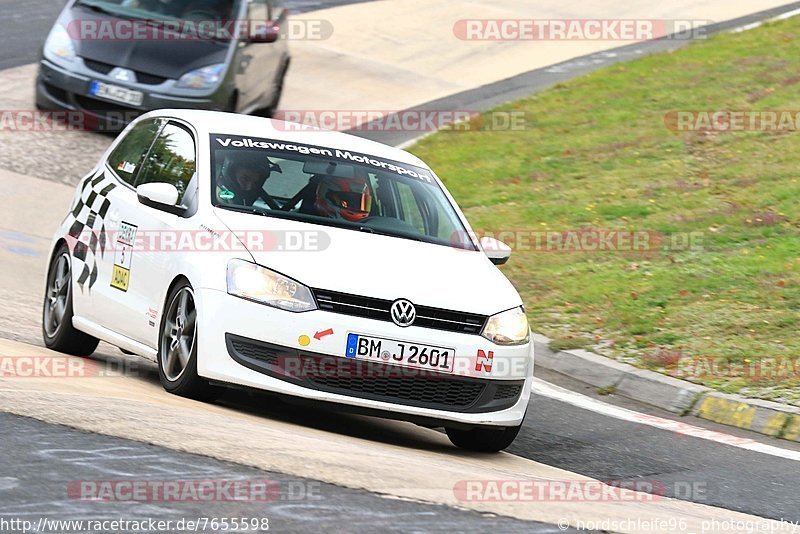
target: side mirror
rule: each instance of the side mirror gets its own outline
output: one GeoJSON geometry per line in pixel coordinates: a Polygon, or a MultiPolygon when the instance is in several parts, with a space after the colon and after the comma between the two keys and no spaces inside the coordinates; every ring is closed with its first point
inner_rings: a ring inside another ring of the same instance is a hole
{"type": "Polygon", "coordinates": [[[276,24],[253,24],[250,28],[247,36],[246,41],[252,43],[273,43],[279,39],[280,33],[280,27],[276,24]]]}
{"type": "Polygon", "coordinates": [[[149,207],[177,215],[181,214],[187,210],[186,206],[177,205],[179,194],[178,190],[173,184],[160,182],[153,182],[138,186],[136,190],[139,202],[149,207]]]}
{"type": "Polygon", "coordinates": [[[479,243],[484,252],[493,264],[498,265],[503,265],[508,262],[512,252],[512,248],[500,241],[491,237],[482,237],[479,241],[479,243]]]}

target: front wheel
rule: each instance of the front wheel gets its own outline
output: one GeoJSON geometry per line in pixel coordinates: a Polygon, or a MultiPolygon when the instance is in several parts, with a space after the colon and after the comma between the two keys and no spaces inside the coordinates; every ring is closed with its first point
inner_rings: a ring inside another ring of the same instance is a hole
{"type": "Polygon", "coordinates": [[[66,244],[62,244],[54,254],[48,270],[46,292],[43,305],[42,324],[43,339],[46,347],[52,350],[78,356],[87,356],[93,353],[99,344],[99,340],[74,328],[72,321],[73,317],[71,258],[69,250],[66,244]]]}
{"type": "Polygon", "coordinates": [[[177,285],[168,296],[164,313],[162,317],[158,355],[159,378],[166,391],[173,394],[199,400],[211,400],[217,396],[217,389],[197,374],[197,310],[191,285],[187,281],[177,285]]]}
{"type": "Polygon", "coordinates": [[[498,452],[510,446],[517,436],[520,430],[522,425],[512,427],[500,428],[488,426],[483,426],[465,430],[450,428],[446,428],[446,433],[453,444],[460,448],[473,451],[484,452],[498,452]]]}

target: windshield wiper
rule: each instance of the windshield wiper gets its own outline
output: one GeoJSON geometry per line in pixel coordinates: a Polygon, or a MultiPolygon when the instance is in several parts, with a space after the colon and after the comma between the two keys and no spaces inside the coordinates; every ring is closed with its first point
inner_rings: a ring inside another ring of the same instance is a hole
{"type": "Polygon", "coordinates": [[[418,236],[414,236],[409,234],[386,232],[387,231],[376,230],[370,227],[364,226],[359,226],[358,230],[362,232],[385,236],[398,238],[407,239],[420,242],[430,243],[432,242],[418,236]]]}
{"type": "Polygon", "coordinates": [[[101,5],[89,2],[80,1],[75,4],[77,6],[83,7],[92,11],[99,13],[120,17],[120,14],[101,5]]]}
{"type": "Polygon", "coordinates": [[[238,212],[258,215],[270,217],[271,216],[269,213],[257,208],[245,206],[231,205],[215,205],[219,208],[238,212]]]}
{"type": "Polygon", "coordinates": [[[159,28],[164,26],[164,21],[151,18],[141,17],[136,17],[135,20],[140,20],[144,22],[148,25],[152,27],[159,28]]]}

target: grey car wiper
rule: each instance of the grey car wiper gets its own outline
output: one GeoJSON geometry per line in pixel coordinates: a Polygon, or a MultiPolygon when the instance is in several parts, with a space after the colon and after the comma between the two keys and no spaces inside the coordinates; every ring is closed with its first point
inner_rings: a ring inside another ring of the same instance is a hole
{"type": "Polygon", "coordinates": [[[130,17],[134,20],[141,21],[151,27],[160,28],[164,26],[164,21],[152,18],[146,17],[130,17]]]}
{"type": "Polygon", "coordinates": [[[90,2],[80,1],[75,4],[77,6],[83,7],[98,13],[106,14],[118,17],[122,17],[122,15],[99,4],[94,3],[90,2]]]}

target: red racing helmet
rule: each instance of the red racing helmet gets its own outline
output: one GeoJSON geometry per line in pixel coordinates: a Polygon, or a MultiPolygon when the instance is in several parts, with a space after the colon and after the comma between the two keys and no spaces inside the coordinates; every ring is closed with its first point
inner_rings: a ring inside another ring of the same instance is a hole
{"type": "Polygon", "coordinates": [[[366,179],[358,176],[350,179],[331,176],[324,176],[319,182],[316,193],[315,207],[319,215],[336,219],[343,219],[352,222],[358,222],[367,218],[370,214],[372,206],[372,195],[366,179]]]}

